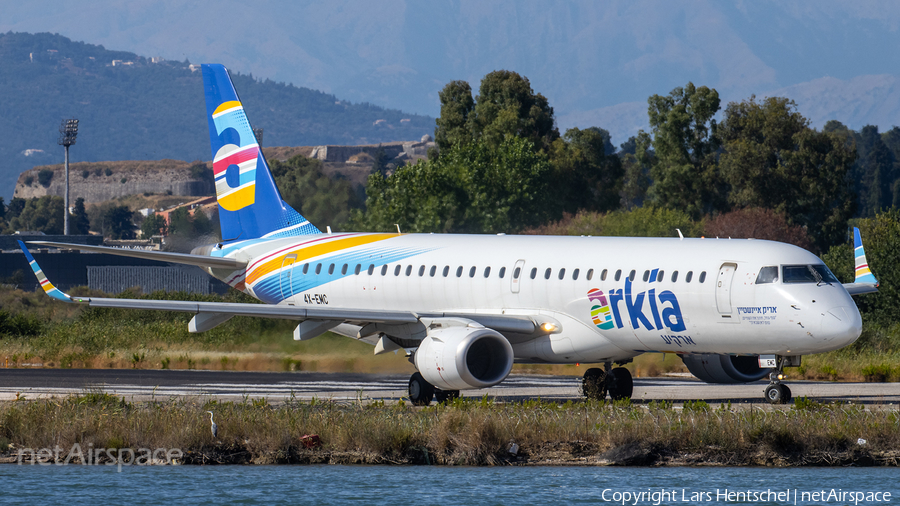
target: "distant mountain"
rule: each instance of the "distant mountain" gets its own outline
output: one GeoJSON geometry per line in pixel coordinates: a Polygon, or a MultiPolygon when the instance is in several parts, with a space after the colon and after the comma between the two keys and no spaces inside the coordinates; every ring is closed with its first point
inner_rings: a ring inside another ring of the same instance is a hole
{"type": "MultiPolygon", "coordinates": [[[[62,162],[63,150],[56,142],[61,118],[77,117],[80,121],[77,143],[70,149],[71,161],[90,161],[155,159],[207,160],[211,157],[201,74],[187,62],[155,61],[127,52],[106,50],[103,46],[75,42],[63,36],[47,34],[0,33],[0,144],[0,195],[9,200],[18,174],[34,166],[62,162]]],[[[416,140],[434,132],[434,119],[367,104],[353,104],[325,93],[232,72],[233,80],[254,126],[264,130],[263,145],[369,144],[401,140],[416,140]]]]}
{"type": "MultiPolygon", "coordinates": [[[[454,0],[446,2],[345,0],[322,2],[283,0],[250,3],[239,0],[218,0],[214,7],[204,2],[94,0],[88,3],[33,0],[3,5],[0,31],[54,31],[89,42],[170,59],[219,62],[264,77],[326,91],[351,101],[368,102],[434,116],[439,113],[438,91],[450,80],[465,79],[476,88],[484,74],[497,69],[513,70],[529,78],[534,89],[548,97],[563,129],[572,126],[599,126],[613,131],[613,143],[622,143],[634,122],[625,112],[629,107],[639,111],[651,94],[663,94],[690,81],[716,88],[726,100],[742,100],[829,77],[850,83],[859,76],[900,75],[900,34],[900,2],[877,0],[739,0],[727,2],[704,0],[673,2],[654,0],[454,0]],[[600,122],[577,119],[600,110],[600,122]],[[619,128],[604,121],[621,122],[619,128]]],[[[897,117],[900,110],[884,108],[884,116],[897,117]]],[[[857,127],[876,120],[858,116],[857,127]]],[[[837,116],[844,108],[821,112],[837,116]]]]}

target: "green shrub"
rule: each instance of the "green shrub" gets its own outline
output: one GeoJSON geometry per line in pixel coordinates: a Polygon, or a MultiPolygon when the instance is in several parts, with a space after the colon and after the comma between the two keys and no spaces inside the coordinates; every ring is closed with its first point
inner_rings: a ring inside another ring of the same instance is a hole
{"type": "Polygon", "coordinates": [[[39,184],[45,188],[49,186],[53,178],[54,174],[53,170],[47,169],[41,169],[38,174],[38,180],[39,184]]]}
{"type": "Polygon", "coordinates": [[[880,383],[887,382],[891,378],[892,372],[891,366],[887,364],[880,364],[876,365],[872,364],[862,368],[861,372],[866,382],[876,382],[880,383]]]}
{"type": "Polygon", "coordinates": [[[110,176],[114,173],[113,172],[110,168],[106,168],[104,172],[106,176],[110,176]]]}

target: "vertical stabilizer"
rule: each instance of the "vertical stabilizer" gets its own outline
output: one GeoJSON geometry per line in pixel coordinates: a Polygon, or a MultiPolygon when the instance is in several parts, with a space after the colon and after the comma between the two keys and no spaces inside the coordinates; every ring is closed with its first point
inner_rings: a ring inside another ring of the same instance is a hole
{"type": "Polygon", "coordinates": [[[203,64],[202,71],[209,128],[216,190],[223,241],[296,236],[321,233],[318,229],[282,200],[270,170],[256,139],[226,68],[219,64],[203,64]]]}

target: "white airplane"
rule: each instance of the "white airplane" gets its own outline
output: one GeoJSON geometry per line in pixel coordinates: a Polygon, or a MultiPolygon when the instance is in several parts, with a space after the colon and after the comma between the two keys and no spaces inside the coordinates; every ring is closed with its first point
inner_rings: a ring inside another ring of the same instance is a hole
{"type": "Polygon", "coordinates": [[[43,288],[52,298],[94,306],[195,312],[188,330],[203,333],[237,315],[297,320],[294,340],[313,339],[328,330],[373,344],[375,354],[404,349],[418,371],[409,381],[409,399],[418,406],[459,396],[459,390],[484,388],[503,382],[514,363],[541,364],[598,363],[605,367],[587,369],[582,382],[586,397],[622,399],[632,395],[632,377],[624,365],[643,352],[677,353],[694,376],[709,383],[742,383],[770,377],[764,396],[771,403],[789,402],[792,393],[782,381],[786,366],[798,366],[802,355],[826,352],[852,344],[861,333],[861,317],[850,295],[877,291],[877,282],[867,266],[859,233],[856,229],[856,283],[842,285],[816,255],[798,247],[773,241],[663,238],[405,234],[393,233],[323,233],[283,202],[226,70],[222,65],[202,65],[223,242],[196,248],[191,254],[139,251],[38,241],[32,243],[202,266],[213,276],[270,305],[72,297],[54,288],[23,244],[19,242],[43,288]]]}

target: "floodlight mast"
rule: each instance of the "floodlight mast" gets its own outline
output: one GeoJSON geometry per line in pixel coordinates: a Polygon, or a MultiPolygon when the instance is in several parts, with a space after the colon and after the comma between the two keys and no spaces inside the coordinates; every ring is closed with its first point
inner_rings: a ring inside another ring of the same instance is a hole
{"type": "Polygon", "coordinates": [[[72,119],[64,119],[60,125],[59,132],[58,144],[64,146],[65,150],[65,185],[64,208],[64,235],[70,235],[69,219],[69,147],[75,144],[76,140],[79,120],[72,117],[72,119]]]}

